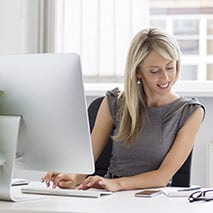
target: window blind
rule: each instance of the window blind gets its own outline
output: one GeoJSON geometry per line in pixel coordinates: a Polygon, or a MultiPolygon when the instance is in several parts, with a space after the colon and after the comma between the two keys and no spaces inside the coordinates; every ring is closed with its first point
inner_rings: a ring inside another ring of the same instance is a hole
{"type": "Polygon", "coordinates": [[[82,63],[82,69],[86,82],[109,82],[120,81],[123,75],[128,47],[131,40],[134,35],[143,28],[148,27],[149,21],[149,0],[69,0],[57,1],[56,12],[56,37],[55,52],[76,52],[80,54],[82,63]]]}

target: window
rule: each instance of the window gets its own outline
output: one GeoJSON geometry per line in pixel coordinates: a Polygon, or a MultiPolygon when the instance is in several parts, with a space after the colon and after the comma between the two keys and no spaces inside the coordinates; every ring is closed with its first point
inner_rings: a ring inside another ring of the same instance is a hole
{"type": "Polygon", "coordinates": [[[213,80],[213,14],[213,2],[210,0],[205,1],[199,0],[195,1],[189,0],[179,0],[178,2],[175,0],[150,0],[150,26],[153,26],[162,28],[175,36],[180,46],[182,53],[182,63],[180,79],[183,80],[202,81],[213,80]],[[161,8],[161,5],[164,5],[164,8],[161,8]]]}
{"type": "Polygon", "coordinates": [[[75,52],[79,53],[81,57],[83,74],[86,82],[122,82],[126,58],[127,50],[131,39],[139,30],[148,26],[149,19],[148,12],[149,14],[148,0],[80,0],[66,0],[62,1],[58,1],[58,21],[58,27],[63,26],[63,33],[59,36],[57,41],[58,51],[69,52],[75,52]]]}
{"type": "Polygon", "coordinates": [[[140,30],[149,26],[162,28],[175,36],[180,46],[182,53],[182,71],[180,76],[180,80],[201,81],[213,80],[213,1],[209,0],[205,1],[199,0],[195,1],[191,0],[130,0],[61,0],[57,2],[57,7],[58,20],[57,25],[60,32],[56,44],[58,52],[77,52],[81,55],[82,66],[85,82],[89,83],[106,82],[122,82],[127,52],[129,44],[133,36],[140,30]]]}

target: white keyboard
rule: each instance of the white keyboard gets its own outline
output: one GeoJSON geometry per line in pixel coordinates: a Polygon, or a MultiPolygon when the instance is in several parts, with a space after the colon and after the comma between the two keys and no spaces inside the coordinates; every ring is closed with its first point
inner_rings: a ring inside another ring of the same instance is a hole
{"type": "Polygon", "coordinates": [[[54,188],[43,186],[27,186],[22,188],[21,189],[22,193],[34,194],[53,195],[66,196],[85,197],[98,198],[103,195],[109,195],[113,193],[102,189],[93,189],[93,188],[86,190],[70,189],[66,189],[54,188]]]}

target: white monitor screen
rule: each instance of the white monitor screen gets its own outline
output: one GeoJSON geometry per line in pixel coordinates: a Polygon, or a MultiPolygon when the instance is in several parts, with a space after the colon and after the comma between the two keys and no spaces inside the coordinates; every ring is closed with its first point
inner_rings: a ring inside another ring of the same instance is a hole
{"type": "Polygon", "coordinates": [[[13,55],[0,56],[0,90],[4,90],[4,94],[0,96],[0,114],[7,115],[22,115],[19,132],[16,161],[17,167],[29,170],[40,171],[55,171],[92,174],[94,170],[94,164],[91,145],[86,104],[86,100],[84,92],[80,62],[80,57],[76,54],[73,53],[69,54],[35,54],[13,55]]]}

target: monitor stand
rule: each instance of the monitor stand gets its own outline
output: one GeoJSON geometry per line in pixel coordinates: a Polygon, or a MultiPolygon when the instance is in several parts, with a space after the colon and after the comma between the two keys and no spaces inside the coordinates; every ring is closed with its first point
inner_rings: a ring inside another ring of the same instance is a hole
{"type": "Polygon", "coordinates": [[[16,155],[16,151],[18,138],[19,126],[21,118],[21,116],[0,115],[0,200],[3,200],[16,201],[11,192],[11,183],[13,175],[14,168],[16,155]]]}

